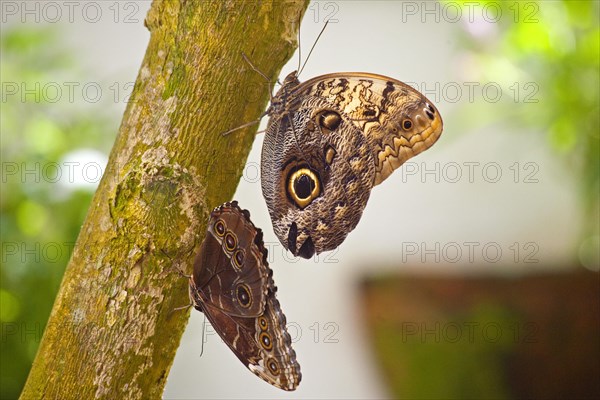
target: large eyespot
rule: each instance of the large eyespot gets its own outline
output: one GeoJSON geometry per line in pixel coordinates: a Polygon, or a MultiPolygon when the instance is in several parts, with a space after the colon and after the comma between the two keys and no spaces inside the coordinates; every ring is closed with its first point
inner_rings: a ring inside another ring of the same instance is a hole
{"type": "Polygon", "coordinates": [[[262,331],[263,331],[267,330],[268,326],[268,322],[266,318],[264,316],[260,316],[258,319],[259,326],[262,331]]]}
{"type": "Polygon", "coordinates": [[[274,375],[279,375],[279,368],[278,364],[273,358],[269,358],[266,364],[270,372],[274,375]]]}
{"type": "Polygon", "coordinates": [[[232,258],[236,267],[240,268],[244,265],[243,264],[245,258],[244,251],[242,250],[237,250],[234,254],[232,258]]]}
{"type": "Polygon", "coordinates": [[[236,239],[234,235],[230,232],[228,232],[225,236],[225,246],[228,251],[232,251],[236,246],[236,239]]]}
{"type": "Polygon", "coordinates": [[[407,118],[402,121],[402,128],[406,131],[410,130],[413,126],[413,124],[411,120],[407,118]]]}
{"type": "Polygon", "coordinates": [[[236,297],[239,303],[242,307],[247,308],[250,306],[252,302],[251,295],[246,285],[241,284],[237,287],[236,292],[236,297]]]}
{"type": "Polygon", "coordinates": [[[269,350],[271,350],[273,346],[270,335],[268,333],[264,332],[262,332],[259,336],[259,340],[264,349],[269,350]]]}
{"type": "Polygon", "coordinates": [[[226,228],[225,230],[225,225],[224,221],[219,219],[219,220],[216,221],[214,225],[214,230],[219,237],[221,237],[224,235],[226,228]]]}
{"type": "Polygon", "coordinates": [[[338,127],[341,122],[341,118],[339,114],[333,111],[329,110],[324,110],[317,115],[317,121],[319,125],[324,129],[328,131],[333,131],[338,127]]]}
{"type": "Polygon", "coordinates": [[[294,171],[288,178],[287,190],[288,194],[298,206],[298,207],[303,208],[310,204],[320,193],[320,179],[317,174],[307,167],[303,167],[294,171]]]}

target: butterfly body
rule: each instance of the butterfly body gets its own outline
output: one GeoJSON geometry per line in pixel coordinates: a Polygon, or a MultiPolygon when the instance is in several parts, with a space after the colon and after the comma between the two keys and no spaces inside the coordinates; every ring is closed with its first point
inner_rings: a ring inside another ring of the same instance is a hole
{"type": "Polygon", "coordinates": [[[440,137],[443,123],[438,111],[423,95],[404,83],[384,76],[365,73],[337,73],[320,76],[301,83],[294,72],[287,76],[281,88],[273,98],[267,113],[270,117],[263,144],[261,160],[261,185],[275,232],[283,246],[295,255],[310,258],[313,254],[337,248],[358,223],[369,198],[372,187],[380,183],[405,161],[430,147],[440,137]]]}
{"type": "Polygon", "coordinates": [[[277,291],[272,278],[272,272],[267,263],[267,251],[264,247],[261,230],[255,227],[250,220],[249,212],[238,207],[237,202],[223,204],[211,213],[207,234],[194,264],[194,272],[190,280],[190,297],[195,308],[204,313],[218,334],[245,366],[258,376],[273,385],[285,390],[295,390],[301,379],[300,367],[296,360],[296,355],[291,346],[291,339],[286,329],[286,319],[275,296],[277,291]]]}

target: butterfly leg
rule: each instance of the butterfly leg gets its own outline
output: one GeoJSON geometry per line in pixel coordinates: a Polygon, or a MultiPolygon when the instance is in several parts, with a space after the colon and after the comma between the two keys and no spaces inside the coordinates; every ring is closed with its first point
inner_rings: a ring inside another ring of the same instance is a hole
{"type": "MultiPolygon", "coordinates": [[[[194,306],[194,304],[190,298],[190,303],[184,306],[173,308],[168,314],[169,319],[171,317],[177,312],[182,310],[186,310],[193,306],[194,306]]],[[[198,310],[201,311],[203,310],[198,310]]]]}
{"type": "Polygon", "coordinates": [[[192,275],[185,274],[182,269],[178,266],[172,266],[166,270],[172,273],[177,273],[180,277],[190,279],[192,278],[192,275]]]}
{"type": "MultiPolygon", "coordinates": [[[[182,269],[178,265],[172,265],[168,270],[173,273],[176,273],[182,277],[184,277],[188,279],[192,279],[192,275],[188,275],[184,273],[182,269]]],[[[168,255],[162,248],[161,252],[174,264],[174,262],[173,258],[168,255]]]]}
{"type": "Polygon", "coordinates": [[[186,310],[194,305],[193,304],[191,301],[190,303],[184,306],[178,307],[173,309],[171,312],[172,313],[176,311],[182,310],[186,310]]]}
{"type": "MultiPolygon", "coordinates": [[[[238,130],[260,123],[263,117],[269,114],[269,109],[268,111],[263,112],[258,119],[249,122],[221,133],[222,136],[226,136],[231,133],[238,130]]],[[[265,79],[270,86],[271,81],[265,74],[256,67],[251,62],[244,52],[241,52],[242,56],[247,63],[249,64],[251,68],[265,79]]],[[[270,93],[271,101],[273,98],[272,93],[270,93]]],[[[256,134],[264,132],[265,131],[260,131],[256,134]]],[[[280,84],[279,79],[277,82],[280,84]]]]}
{"type": "Polygon", "coordinates": [[[233,132],[259,123],[266,114],[266,112],[265,112],[256,120],[252,121],[231,129],[220,134],[223,136],[226,136],[233,132]]]}
{"type": "MultiPolygon", "coordinates": [[[[243,51],[241,54],[245,61],[249,64],[252,69],[263,77],[267,82],[267,83],[271,83],[271,80],[261,71],[256,67],[253,64],[249,59],[243,51]]],[[[279,84],[281,85],[282,84],[278,81],[279,84]]]]}

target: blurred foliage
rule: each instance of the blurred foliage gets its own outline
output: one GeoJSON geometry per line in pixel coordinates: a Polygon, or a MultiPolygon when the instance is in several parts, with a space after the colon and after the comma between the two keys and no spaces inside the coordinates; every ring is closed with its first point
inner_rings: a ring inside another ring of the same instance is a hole
{"type": "Polygon", "coordinates": [[[500,335],[490,328],[490,336],[498,334],[499,340],[482,340],[478,328],[489,326],[496,327],[516,326],[520,321],[507,310],[494,305],[483,304],[469,313],[443,316],[448,320],[415,324],[406,323],[399,328],[395,322],[381,323],[374,328],[377,354],[381,354],[381,361],[388,377],[392,391],[398,398],[457,399],[510,399],[502,368],[503,362],[514,346],[509,335],[500,335]],[[400,359],[405,368],[399,368],[400,359]]]}
{"type": "Polygon", "coordinates": [[[509,2],[487,1],[472,2],[466,1],[443,2],[441,6],[461,5],[463,28],[459,40],[465,52],[465,67],[468,76],[482,82],[498,82],[506,95],[501,102],[484,104],[485,110],[474,109],[473,104],[468,104],[462,111],[469,120],[479,124],[490,124],[502,121],[546,135],[550,144],[566,158],[566,168],[574,170],[574,179],[580,180],[586,225],[584,234],[585,238],[598,236],[600,180],[600,71],[600,1],[535,1],[509,2]]]}
{"type": "Polygon", "coordinates": [[[73,105],[74,100],[68,96],[64,82],[81,82],[82,75],[68,50],[64,49],[59,32],[52,28],[16,27],[3,30],[1,40],[2,117],[1,124],[2,190],[0,200],[2,248],[0,295],[0,321],[2,325],[0,387],[0,399],[18,398],[35,355],[64,272],[97,182],[78,182],[75,166],[67,161],[83,163],[90,162],[86,156],[95,155],[94,162],[108,153],[116,131],[117,121],[95,110],[93,114],[73,105]]]}

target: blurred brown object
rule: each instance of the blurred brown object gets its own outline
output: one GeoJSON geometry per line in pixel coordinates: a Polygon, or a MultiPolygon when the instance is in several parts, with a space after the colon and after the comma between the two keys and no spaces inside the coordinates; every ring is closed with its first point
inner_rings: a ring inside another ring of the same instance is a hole
{"type": "Polygon", "coordinates": [[[579,269],[570,272],[516,277],[428,277],[405,275],[384,276],[365,280],[362,287],[366,322],[380,366],[394,396],[400,398],[529,398],[543,399],[564,398],[600,398],[600,274],[579,269]]]}

